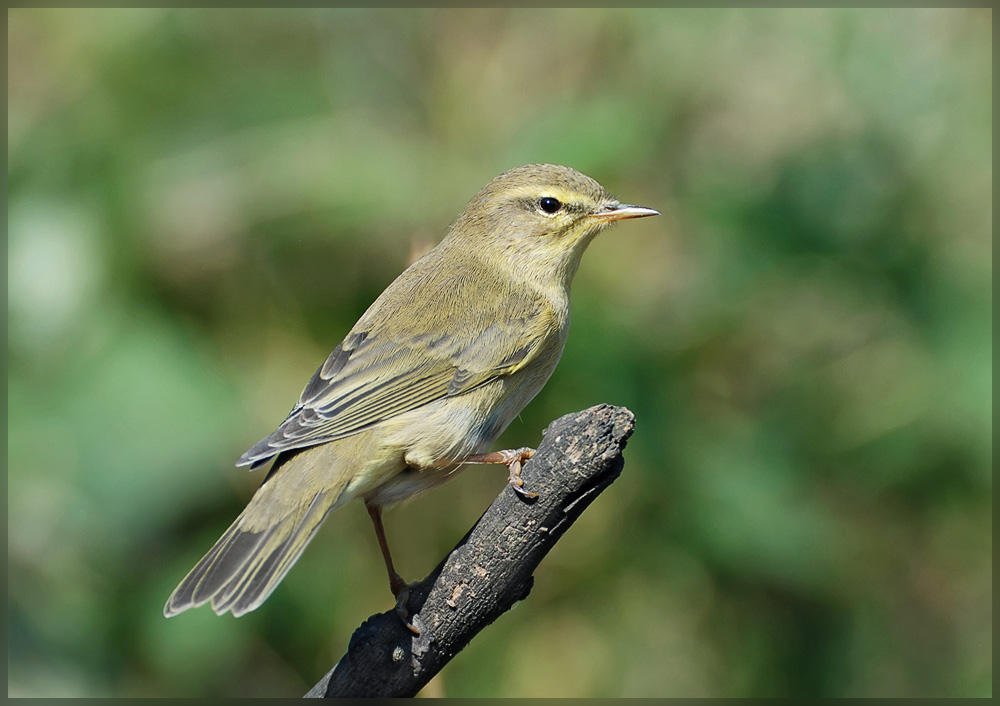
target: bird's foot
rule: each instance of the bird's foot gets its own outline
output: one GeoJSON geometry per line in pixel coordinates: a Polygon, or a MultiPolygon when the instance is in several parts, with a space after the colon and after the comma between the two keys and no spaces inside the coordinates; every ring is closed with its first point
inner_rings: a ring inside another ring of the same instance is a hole
{"type": "Polygon", "coordinates": [[[513,450],[504,450],[488,453],[471,455],[462,460],[461,463],[495,464],[503,464],[507,466],[509,473],[508,482],[514,491],[527,499],[536,499],[539,494],[528,491],[523,488],[524,483],[521,474],[523,462],[531,458],[535,453],[535,449],[525,447],[513,450]]]}
{"type": "Polygon", "coordinates": [[[531,458],[534,454],[536,450],[526,447],[515,450],[502,451],[497,453],[508,455],[508,459],[504,461],[508,468],[509,473],[508,482],[512,489],[526,499],[535,499],[539,497],[538,493],[532,492],[523,488],[524,482],[521,476],[523,462],[531,458]]]}
{"type": "Polygon", "coordinates": [[[391,589],[396,598],[395,611],[397,615],[408,629],[415,635],[421,635],[420,630],[411,622],[408,610],[407,605],[411,590],[419,583],[417,582],[407,584],[398,574],[395,574],[394,579],[391,583],[391,589]]]}

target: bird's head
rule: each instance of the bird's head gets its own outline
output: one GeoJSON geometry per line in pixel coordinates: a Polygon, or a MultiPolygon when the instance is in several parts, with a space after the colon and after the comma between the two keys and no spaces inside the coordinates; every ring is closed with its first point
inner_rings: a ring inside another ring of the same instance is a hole
{"type": "Polygon", "coordinates": [[[476,194],[454,224],[448,236],[449,244],[477,253],[479,257],[497,259],[497,264],[546,281],[539,284],[569,284],[586,247],[597,233],[618,220],[660,215],[655,210],[621,203],[610,196],[597,181],[569,167],[547,164],[532,164],[511,169],[497,177],[476,194]]]}

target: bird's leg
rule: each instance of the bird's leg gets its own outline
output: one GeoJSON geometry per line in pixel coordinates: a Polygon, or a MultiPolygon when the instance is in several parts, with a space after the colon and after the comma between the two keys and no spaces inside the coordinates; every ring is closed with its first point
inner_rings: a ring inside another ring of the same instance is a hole
{"type": "Polygon", "coordinates": [[[503,464],[508,467],[509,475],[508,481],[513,490],[526,498],[533,499],[538,497],[537,493],[528,491],[523,488],[524,483],[521,477],[521,471],[523,462],[529,459],[535,454],[535,450],[528,447],[524,447],[514,450],[504,450],[481,454],[474,454],[463,459],[461,463],[498,464],[503,464]]]}
{"type": "Polygon", "coordinates": [[[389,578],[390,588],[396,599],[396,612],[406,627],[415,634],[419,635],[420,631],[410,622],[406,607],[411,585],[406,583],[394,568],[381,518],[381,506],[371,503],[366,500],[365,505],[372,520],[377,538],[384,560],[389,578]]]}
{"type": "Polygon", "coordinates": [[[381,506],[366,502],[366,507],[373,523],[378,542],[383,556],[387,571],[391,590],[393,595],[397,595],[406,587],[406,583],[396,571],[394,567],[384,530],[381,518],[381,506]]]}

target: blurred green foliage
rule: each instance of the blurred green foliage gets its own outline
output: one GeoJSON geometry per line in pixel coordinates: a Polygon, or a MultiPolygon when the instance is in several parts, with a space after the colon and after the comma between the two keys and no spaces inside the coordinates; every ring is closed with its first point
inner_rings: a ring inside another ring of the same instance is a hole
{"type": "MultiPolygon", "coordinates": [[[[172,588],[242,508],[261,477],[231,466],[240,453],[280,423],[311,373],[414,253],[437,241],[477,188],[508,167],[539,161],[565,163],[593,176],[623,200],[661,209],[663,217],[616,228],[593,243],[574,285],[574,330],[556,376],[500,440],[507,446],[535,445],[550,419],[602,402],[626,405],[638,416],[623,477],[593,505],[540,568],[531,598],[482,633],[424,692],[452,696],[967,696],[992,694],[992,10],[13,10],[8,13],[8,659],[10,696],[299,696],[336,662],[361,619],[392,605],[372,531],[360,504],[337,512],[265,607],[237,621],[202,608],[167,622],[160,609],[172,588]]],[[[481,467],[387,515],[388,533],[404,576],[423,577],[463,534],[505,482],[505,474],[481,467]]]]}

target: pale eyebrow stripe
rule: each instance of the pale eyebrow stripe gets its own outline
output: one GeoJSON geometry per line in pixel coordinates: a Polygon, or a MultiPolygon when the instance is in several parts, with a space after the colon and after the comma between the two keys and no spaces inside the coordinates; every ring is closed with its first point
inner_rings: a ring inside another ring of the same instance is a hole
{"type": "Polygon", "coordinates": [[[549,196],[557,198],[562,202],[566,203],[572,200],[573,192],[557,187],[549,187],[543,191],[530,187],[527,186],[509,191],[505,193],[513,199],[523,199],[527,198],[533,199],[549,196]]]}

